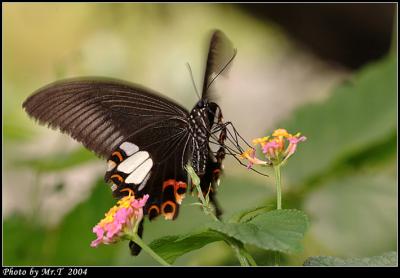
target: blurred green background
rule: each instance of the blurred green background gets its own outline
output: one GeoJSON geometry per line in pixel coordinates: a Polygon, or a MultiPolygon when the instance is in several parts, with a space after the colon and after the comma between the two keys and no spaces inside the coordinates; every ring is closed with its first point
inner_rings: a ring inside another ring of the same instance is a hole
{"type": "MultiPolygon", "coordinates": [[[[114,203],[109,187],[102,182],[106,164],[67,136],[39,125],[27,117],[21,106],[25,98],[38,88],[58,79],[77,76],[105,76],[128,80],[149,87],[173,98],[190,110],[197,99],[185,63],[190,62],[196,82],[201,88],[210,30],[217,28],[225,32],[239,51],[228,78],[220,78],[216,84],[225,119],[234,122],[237,129],[248,140],[271,133],[274,128],[283,127],[292,133],[301,131],[307,138],[283,172],[283,207],[302,209],[309,215],[311,225],[304,240],[304,253],[282,256],[281,265],[301,265],[307,257],[321,255],[348,257],[362,257],[379,255],[388,251],[397,251],[397,45],[393,30],[394,4],[364,5],[310,5],[164,4],[49,4],[3,3],[3,188],[3,265],[156,265],[155,261],[143,252],[137,257],[131,257],[126,242],[94,249],[89,246],[95,236],[90,230],[114,203]]],[[[240,210],[266,204],[274,208],[274,179],[259,176],[238,165],[232,158],[226,158],[225,174],[217,195],[226,217],[240,210]]],[[[161,219],[145,224],[144,238],[147,243],[161,236],[186,233],[208,220],[197,207],[189,205],[196,199],[187,197],[177,220],[172,222],[161,219]]],[[[176,265],[238,265],[229,246],[219,241],[177,259],[176,265]]],[[[274,265],[274,254],[250,246],[250,250],[259,265],[274,265]]]]}

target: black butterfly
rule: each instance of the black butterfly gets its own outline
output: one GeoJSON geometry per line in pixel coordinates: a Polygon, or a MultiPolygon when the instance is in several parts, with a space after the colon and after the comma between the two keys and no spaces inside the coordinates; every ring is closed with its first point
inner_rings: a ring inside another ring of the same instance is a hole
{"type": "MultiPolygon", "coordinates": [[[[211,38],[201,98],[190,112],[173,101],[140,86],[117,80],[93,78],[70,79],[57,82],[40,89],[22,103],[27,113],[42,123],[67,133],[100,156],[108,159],[108,167],[105,177],[106,181],[112,183],[113,196],[119,198],[127,194],[126,188],[132,189],[137,198],[149,193],[150,197],[144,209],[144,213],[150,220],[161,214],[167,219],[175,219],[178,215],[179,207],[187,189],[188,180],[185,165],[190,163],[201,180],[203,194],[209,193],[210,200],[214,206],[217,217],[222,214],[215,198],[215,192],[222,170],[222,163],[227,151],[232,154],[242,151],[238,143],[238,135],[227,131],[227,126],[231,123],[224,123],[220,107],[211,100],[211,85],[217,76],[225,73],[228,66],[235,56],[236,52],[231,43],[221,31],[215,31],[211,38]],[[227,147],[224,143],[228,136],[239,151],[227,147]],[[219,148],[216,152],[212,151],[211,144],[215,144],[219,148]]],[[[130,245],[132,254],[137,255],[141,249],[131,241],[130,245]]],[[[140,237],[143,232],[143,221],[139,229],[140,237]]]]}

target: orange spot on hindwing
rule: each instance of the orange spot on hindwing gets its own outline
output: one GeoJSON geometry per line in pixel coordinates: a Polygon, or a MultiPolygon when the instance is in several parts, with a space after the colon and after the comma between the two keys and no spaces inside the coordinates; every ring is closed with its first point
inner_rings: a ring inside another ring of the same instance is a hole
{"type": "Polygon", "coordinates": [[[175,183],[175,198],[177,203],[180,204],[181,204],[183,199],[185,198],[185,194],[187,189],[187,184],[183,182],[180,181],[175,183]]]}
{"type": "Polygon", "coordinates": [[[122,189],[121,188],[120,192],[127,192],[132,196],[134,196],[134,191],[130,188],[127,187],[122,189]]]}
{"type": "Polygon", "coordinates": [[[148,214],[149,220],[151,220],[158,216],[160,214],[160,210],[158,206],[154,204],[153,205],[152,204],[148,210],[148,214]]]}
{"type": "Polygon", "coordinates": [[[162,214],[164,215],[165,219],[170,220],[175,219],[177,215],[177,205],[175,199],[175,188],[176,180],[172,179],[169,179],[163,183],[162,201],[161,210],[162,214]]]}
{"type": "Polygon", "coordinates": [[[123,160],[122,154],[118,151],[114,151],[116,152],[113,152],[111,157],[117,157],[119,161],[120,162],[124,161],[123,160]]]}
{"type": "Polygon", "coordinates": [[[124,180],[122,176],[118,174],[113,174],[110,178],[112,181],[118,185],[119,185],[119,184],[124,182],[124,180]]]}
{"type": "Polygon", "coordinates": [[[176,203],[170,200],[163,202],[162,207],[161,205],[161,210],[165,218],[165,219],[169,220],[173,220],[177,215],[177,207],[176,203]]]}
{"type": "Polygon", "coordinates": [[[162,190],[164,191],[166,187],[171,186],[175,186],[176,180],[172,179],[168,179],[170,180],[164,181],[162,190]]]}
{"type": "Polygon", "coordinates": [[[162,189],[162,198],[161,213],[164,215],[165,219],[169,219],[169,220],[177,218],[179,208],[178,204],[181,204],[186,192],[187,188],[187,184],[181,181],[177,181],[174,179],[169,179],[164,181],[162,189]]]}

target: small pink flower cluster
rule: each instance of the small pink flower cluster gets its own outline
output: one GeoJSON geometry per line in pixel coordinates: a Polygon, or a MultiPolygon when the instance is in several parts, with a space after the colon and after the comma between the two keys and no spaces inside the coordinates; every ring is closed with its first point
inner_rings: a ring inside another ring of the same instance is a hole
{"type": "Polygon", "coordinates": [[[260,145],[263,152],[268,161],[264,161],[259,159],[255,157],[255,149],[251,148],[245,151],[241,156],[241,158],[247,159],[249,163],[247,168],[251,168],[255,164],[265,165],[269,164],[276,165],[280,165],[286,162],[288,158],[294,154],[296,150],[298,143],[306,140],[306,136],[300,136],[300,132],[295,135],[290,134],[284,129],[278,129],[273,132],[271,139],[270,136],[259,138],[254,139],[253,142],[254,146],[260,145]]]}
{"type": "Polygon", "coordinates": [[[128,236],[135,232],[135,226],[143,217],[143,209],[149,197],[146,193],[141,199],[135,199],[131,190],[128,196],[123,197],[120,201],[105,214],[105,218],[100,221],[93,229],[93,232],[97,235],[97,239],[91,242],[91,247],[97,247],[100,243],[106,244],[115,243],[124,236],[128,236]]]}

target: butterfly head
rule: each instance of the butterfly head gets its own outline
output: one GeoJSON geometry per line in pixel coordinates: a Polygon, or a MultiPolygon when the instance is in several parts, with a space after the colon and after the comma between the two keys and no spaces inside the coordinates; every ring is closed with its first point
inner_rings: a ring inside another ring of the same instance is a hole
{"type": "Polygon", "coordinates": [[[201,98],[196,104],[194,108],[201,109],[205,108],[206,109],[209,105],[209,101],[207,99],[203,98],[201,98]]]}

